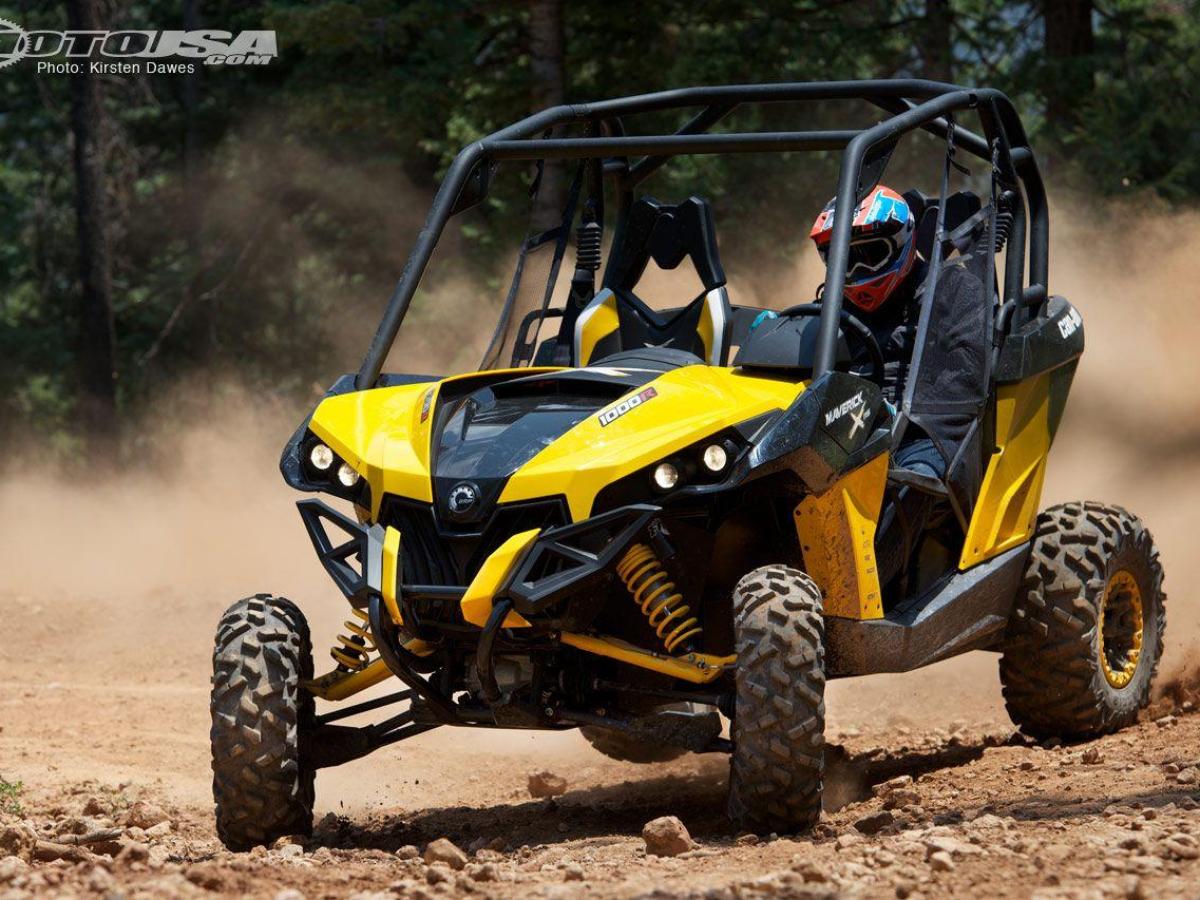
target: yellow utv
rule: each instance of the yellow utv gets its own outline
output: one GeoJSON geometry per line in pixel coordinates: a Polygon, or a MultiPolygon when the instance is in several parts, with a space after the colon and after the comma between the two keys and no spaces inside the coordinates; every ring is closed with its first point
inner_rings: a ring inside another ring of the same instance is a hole
{"type": "Polygon", "coordinates": [[[318,497],[298,502],[303,524],[349,615],[327,671],[314,672],[307,620],[291,601],[261,593],[232,605],[218,625],[212,687],[212,745],[217,827],[224,844],[239,850],[311,829],[315,772],[436,728],[579,729],[601,752],[629,760],[662,760],[687,751],[730,755],[728,811],[740,827],[764,833],[805,830],[821,816],[825,682],[830,678],[911,670],[973,649],[998,652],[1006,706],[1021,729],[1034,736],[1091,736],[1130,724],[1146,701],[1164,638],[1162,572],[1150,532],[1124,509],[1087,501],[1038,511],[1048,455],[1085,342],[1080,312],[1048,289],[1048,209],[1039,170],[1017,112],[1002,92],[914,80],[702,87],[547,109],[466,147],[451,166],[359,372],[338,380],[286,445],[280,466],[288,484],[318,497]],[[782,297],[769,311],[738,304],[738,272],[725,277],[712,205],[699,196],[658,199],[639,188],[656,171],[684,154],[840,153],[825,281],[817,297],[782,297]],[[527,238],[480,370],[446,377],[385,372],[389,353],[436,245],[452,217],[484,200],[503,168],[534,172],[533,191],[553,168],[565,186],[560,224],[527,238]],[[911,197],[926,279],[902,396],[884,398],[880,343],[843,300],[854,210],[878,183],[899,142],[916,131],[933,147],[941,192],[911,197]],[[840,103],[876,112],[865,126],[848,130],[738,131],[735,111],[771,107],[771,119],[840,103]],[[642,279],[650,263],[663,270],[690,265],[703,287],[693,299],[664,308],[647,302],[642,279]],[[929,435],[946,465],[943,478],[898,465],[895,450],[912,427],[929,435]],[[935,513],[909,534],[897,500],[914,492],[931,498],[935,513]],[[876,553],[900,534],[903,564],[882,579],[876,553]],[[633,126],[676,114],[677,131],[643,134],[633,126]],[[538,274],[534,302],[522,305],[522,275],[538,274]],[[950,190],[966,159],[974,167],[969,188],[950,190]],[[343,723],[368,712],[379,720],[363,727],[343,723]]]}

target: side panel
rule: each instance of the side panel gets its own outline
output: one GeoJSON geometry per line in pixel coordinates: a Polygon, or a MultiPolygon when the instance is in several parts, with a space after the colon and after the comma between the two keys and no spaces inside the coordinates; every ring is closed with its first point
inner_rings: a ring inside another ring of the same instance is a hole
{"type": "Polygon", "coordinates": [[[758,437],[749,457],[750,476],[757,478],[788,469],[798,476],[810,494],[824,494],[844,475],[889,450],[891,418],[877,385],[858,376],[834,371],[813,380],[782,415],[776,418],[758,437]]]}
{"type": "Polygon", "coordinates": [[[794,516],[806,568],[823,592],[825,615],[861,620],[882,618],[884,613],[874,550],[875,535],[886,485],[889,456],[885,453],[842,477],[823,494],[806,496],[796,508],[794,516]]]}
{"type": "Polygon", "coordinates": [[[1032,538],[1039,507],[1048,453],[1061,419],[1077,364],[1084,349],[1083,319],[1075,308],[1061,296],[1048,299],[1045,315],[1030,322],[1003,342],[996,369],[996,410],[995,445],[969,526],[959,563],[960,571],[992,558],[1032,538]]]}
{"type": "Polygon", "coordinates": [[[1050,416],[1050,386],[1053,373],[1043,373],[1017,383],[998,386],[996,401],[996,447],[991,457],[963,547],[958,568],[963,570],[1021,544],[1032,536],[1041,496],[1049,447],[1052,439],[1050,416]]]}
{"type": "Polygon", "coordinates": [[[973,649],[992,647],[1002,639],[1028,558],[1028,547],[1023,545],[935,585],[927,593],[888,612],[887,618],[865,621],[831,617],[826,623],[826,673],[833,677],[909,671],[973,649]]]}

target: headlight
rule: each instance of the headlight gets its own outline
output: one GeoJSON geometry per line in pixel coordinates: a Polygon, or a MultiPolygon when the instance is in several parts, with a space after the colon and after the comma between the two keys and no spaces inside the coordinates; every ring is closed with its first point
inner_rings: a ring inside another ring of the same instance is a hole
{"type": "Polygon", "coordinates": [[[653,471],[652,477],[654,484],[659,490],[668,491],[672,489],[678,484],[680,476],[678,468],[672,462],[664,462],[657,465],[653,471]]]}
{"type": "Polygon", "coordinates": [[[333,451],[326,445],[322,443],[317,443],[312,447],[309,457],[311,463],[313,467],[321,471],[326,471],[332,466],[335,457],[333,451]]]}
{"type": "Polygon", "coordinates": [[[366,479],[327,443],[312,432],[307,432],[292,458],[299,464],[295,481],[289,479],[288,483],[302,491],[325,491],[363,507],[370,507],[370,488],[366,479]]]}
{"type": "Polygon", "coordinates": [[[702,461],[705,468],[710,472],[714,474],[718,473],[724,470],[728,463],[728,454],[724,446],[717,444],[712,444],[705,449],[702,456],[702,461]]]}

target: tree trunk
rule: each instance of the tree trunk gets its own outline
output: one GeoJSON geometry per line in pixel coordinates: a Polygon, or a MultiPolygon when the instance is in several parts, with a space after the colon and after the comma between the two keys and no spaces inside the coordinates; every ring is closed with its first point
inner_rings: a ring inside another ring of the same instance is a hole
{"type": "MultiPolygon", "coordinates": [[[[204,195],[199,186],[199,143],[197,113],[200,97],[203,66],[196,64],[191,72],[183,74],[181,97],[184,121],[183,144],[184,187],[183,194],[183,226],[188,253],[188,264],[190,272],[183,285],[185,295],[182,302],[189,307],[200,291],[198,276],[203,267],[201,234],[201,199],[204,195]]],[[[198,311],[202,322],[200,357],[210,361],[217,348],[219,304],[214,297],[203,303],[198,311]]],[[[202,0],[183,0],[182,28],[187,32],[202,29],[201,11],[202,0]]]]}
{"type": "Polygon", "coordinates": [[[923,27],[918,41],[922,62],[922,74],[928,79],[953,83],[952,37],[953,17],[950,0],[926,0],[923,27]]]}
{"type": "MultiPolygon", "coordinates": [[[[565,83],[563,63],[564,34],[562,12],[562,0],[529,0],[529,14],[528,37],[531,77],[531,104],[534,111],[562,104],[565,97],[565,83]]],[[[546,162],[539,193],[534,206],[533,223],[535,228],[544,229],[552,227],[560,222],[566,194],[565,164],[561,159],[546,162]]]]}
{"type": "MultiPolygon", "coordinates": [[[[81,284],[78,362],[81,383],[79,419],[88,440],[102,450],[113,450],[117,435],[115,333],[111,294],[111,265],[108,242],[105,166],[103,87],[99,76],[89,74],[87,61],[82,61],[82,72],[70,75],[71,123],[74,140],[75,205],[76,209],[79,279],[81,284]]],[[[71,30],[96,31],[106,29],[105,6],[95,0],[67,0],[68,26],[71,30]]]]}
{"type": "Polygon", "coordinates": [[[1078,125],[1080,104],[1091,94],[1094,87],[1094,67],[1093,0],[1043,0],[1044,48],[1047,66],[1047,76],[1044,81],[1048,125],[1060,136],[1078,125]]]}

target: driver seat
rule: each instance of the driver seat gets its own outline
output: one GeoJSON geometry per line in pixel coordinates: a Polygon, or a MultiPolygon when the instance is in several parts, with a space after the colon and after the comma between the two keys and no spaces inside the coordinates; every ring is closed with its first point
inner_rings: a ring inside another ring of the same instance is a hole
{"type": "Polygon", "coordinates": [[[694,354],[709,365],[726,365],[733,315],[726,287],[726,277],[718,255],[712,209],[706,200],[694,196],[676,205],[663,204],[649,196],[638,199],[631,207],[620,242],[612,254],[602,288],[578,316],[574,331],[573,360],[578,367],[593,364],[619,353],[657,347],[694,354]],[[705,291],[685,306],[658,311],[651,309],[634,291],[651,259],[666,271],[676,269],[685,258],[690,258],[705,291]]]}

